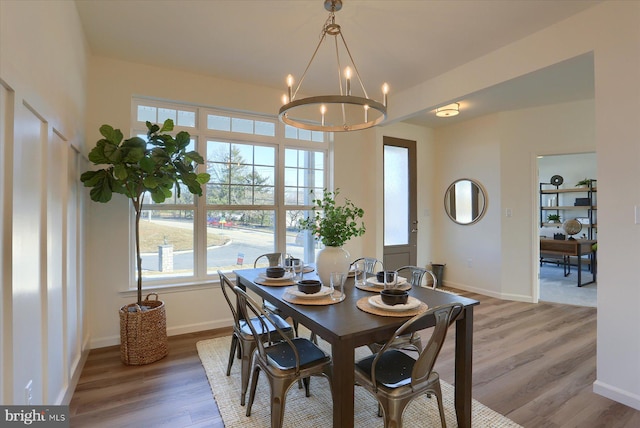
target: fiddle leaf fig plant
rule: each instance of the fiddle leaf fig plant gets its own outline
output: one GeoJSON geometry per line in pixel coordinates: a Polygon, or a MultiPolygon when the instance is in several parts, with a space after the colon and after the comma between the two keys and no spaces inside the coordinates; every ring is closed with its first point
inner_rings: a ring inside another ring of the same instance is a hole
{"type": "Polygon", "coordinates": [[[121,130],[105,124],[100,127],[100,132],[103,137],[89,153],[89,160],[95,165],[108,165],[102,169],[86,171],[80,177],[85,187],[91,187],[90,196],[93,201],[104,203],[110,202],[114,193],[122,194],[131,200],[135,213],[135,235],[137,270],[137,298],[139,306],[142,301],[142,264],[140,248],[140,219],[145,198],[148,194],[155,203],[161,203],[172,196],[174,189],[180,198],[181,184],[185,185],[189,192],[198,196],[202,196],[202,185],[208,182],[210,178],[209,173],[196,173],[196,166],[204,163],[204,159],[198,152],[189,150],[190,134],[182,130],[174,136],[170,134],[174,127],[172,119],[166,119],[162,126],[146,121],[148,131],[146,140],[137,136],[123,140],[124,136],[121,130]]]}
{"type": "Polygon", "coordinates": [[[299,222],[299,229],[304,230],[310,230],[316,239],[322,241],[325,246],[331,246],[340,247],[351,238],[363,235],[366,231],[364,222],[357,220],[362,218],[364,214],[364,210],[355,206],[349,199],[345,199],[344,205],[337,205],[335,200],[339,192],[339,188],[334,192],[324,189],[322,198],[313,199],[313,203],[317,206],[313,207],[314,216],[303,219],[299,222]]]}

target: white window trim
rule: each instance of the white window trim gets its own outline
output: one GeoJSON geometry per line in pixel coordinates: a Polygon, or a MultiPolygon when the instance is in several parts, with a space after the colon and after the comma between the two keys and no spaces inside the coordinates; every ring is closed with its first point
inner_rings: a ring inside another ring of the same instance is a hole
{"type": "MultiPolygon", "coordinates": [[[[291,210],[310,210],[313,205],[284,205],[284,158],[286,148],[320,151],[325,153],[325,182],[323,187],[331,188],[333,172],[332,165],[333,134],[327,133],[323,142],[285,138],[285,125],[279,122],[275,115],[264,115],[208,106],[184,103],[148,97],[136,96],[131,99],[131,135],[146,134],[146,123],[137,120],[137,105],[149,105],[155,107],[195,112],[195,127],[175,126],[173,132],[187,131],[196,142],[196,149],[206,158],[205,148],[207,139],[217,139],[232,143],[274,146],[276,150],[275,190],[275,206],[265,206],[251,205],[250,210],[274,210],[276,218],[276,230],[275,251],[285,251],[286,245],[286,220],[286,211],[291,210]],[[270,122],[274,123],[275,136],[271,136],[207,129],[207,114],[270,122]]],[[[180,276],[175,279],[165,278],[143,281],[143,294],[157,290],[168,292],[184,291],[193,288],[212,287],[219,283],[217,273],[207,273],[206,243],[201,239],[206,229],[207,205],[202,198],[195,198],[194,206],[187,206],[194,209],[194,271],[192,276],[180,276]]],[[[126,296],[134,294],[137,287],[137,269],[134,256],[130,263],[130,288],[120,293],[126,296]]],[[[225,206],[218,209],[240,210],[243,206],[225,206]]],[[[186,206],[165,204],[161,207],[168,209],[186,206]]],[[[131,239],[131,254],[135,254],[135,241],[131,239]]],[[[131,216],[131,231],[135,227],[133,214],[131,216]]]]}

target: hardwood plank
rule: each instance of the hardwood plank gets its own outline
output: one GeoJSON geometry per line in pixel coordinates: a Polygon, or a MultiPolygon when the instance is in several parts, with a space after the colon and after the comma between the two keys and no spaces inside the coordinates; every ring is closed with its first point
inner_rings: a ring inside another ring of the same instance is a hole
{"type": "MultiPolygon", "coordinates": [[[[473,397],[525,427],[597,427],[618,428],[640,426],[640,412],[593,393],[592,386],[596,378],[596,309],[548,303],[532,304],[501,300],[471,293],[459,293],[482,302],[474,311],[473,397]]],[[[165,426],[191,428],[224,427],[195,347],[197,341],[231,334],[229,329],[188,334],[169,338],[170,352],[165,359],[146,366],[125,366],[119,360],[119,347],[110,347],[91,351],[70,405],[71,427],[104,427],[165,426]]],[[[453,383],[455,329],[451,329],[435,368],[446,382],[453,383]]]]}

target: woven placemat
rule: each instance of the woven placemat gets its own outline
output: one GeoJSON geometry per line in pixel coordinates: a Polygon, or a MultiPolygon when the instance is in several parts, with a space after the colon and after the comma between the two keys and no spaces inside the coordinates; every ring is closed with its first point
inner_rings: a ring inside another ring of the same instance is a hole
{"type": "Polygon", "coordinates": [[[325,296],[321,298],[304,298],[293,295],[294,294],[285,293],[282,299],[290,303],[304,305],[329,305],[341,302],[345,299],[345,295],[343,294],[341,300],[333,300],[330,294],[325,296]]]}
{"type": "Polygon", "coordinates": [[[394,317],[405,317],[414,316],[428,310],[428,305],[422,301],[419,306],[414,309],[409,310],[405,311],[393,311],[381,309],[374,306],[369,303],[370,296],[366,296],[359,299],[356,303],[357,307],[361,310],[368,313],[381,316],[394,317]]]}
{"type": "Polygon", "coordinates": [[[296,283],[292,280],[285,281],[285,280],[272,281],[259,277],[258,277],[253,281],[254,283],[262,285],[275,287],[288,286],[295,284],[296,283]]]}
{"type": "MultiPolygon", "coordinates": [[[[364,291],[379,293],[384,288],[378,286],[370,285],[367,283],[363,284],[365,285],[356,285],[357,288],[364,291]]],[[[410,283],[406,283],[401,286],[395,287],[396,288],[400,290],[407,291],[411,289],[412,287],[410,283]]]]}

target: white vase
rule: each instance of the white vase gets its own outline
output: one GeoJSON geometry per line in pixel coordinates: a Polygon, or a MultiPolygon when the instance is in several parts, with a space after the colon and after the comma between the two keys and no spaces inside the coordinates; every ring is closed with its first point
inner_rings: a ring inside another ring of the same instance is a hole
{"type": "Polygon", "coordinates": [[[325,248],[319,251],[316,256],[316,267],[317,273],[325,287],[330,285],[330,272],[341,272],[348,273],[350,266],[350,254],[341,247],[325,246],[325,248]]]}

